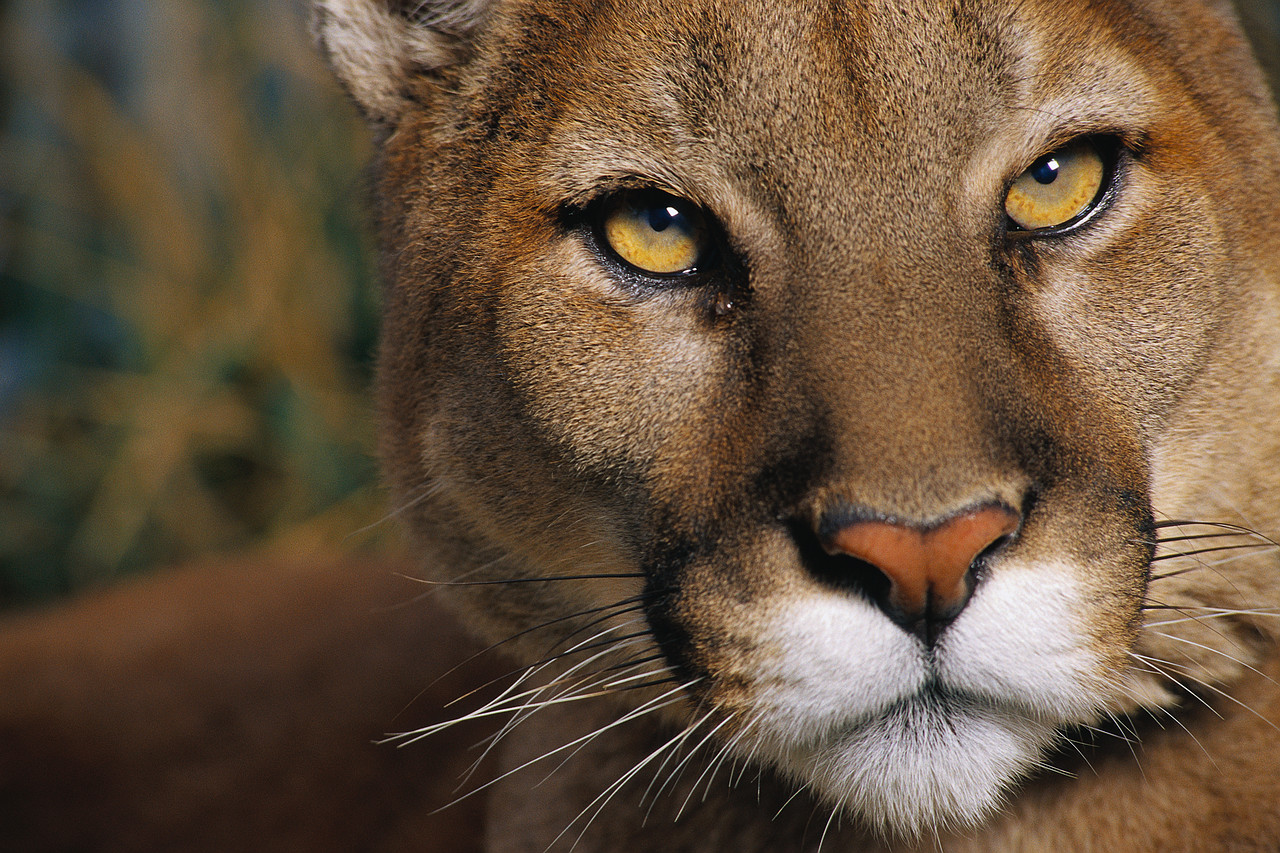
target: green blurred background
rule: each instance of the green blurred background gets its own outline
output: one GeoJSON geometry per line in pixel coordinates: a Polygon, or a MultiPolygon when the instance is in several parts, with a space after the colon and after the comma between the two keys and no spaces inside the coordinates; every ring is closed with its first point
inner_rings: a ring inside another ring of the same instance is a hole
{"type": "MultiPolygon", "coordinates": [[[[368,385],[377,314],[372,249],[364,221],[366,133],[311,49],[303,0],[0,0],[0,608],[28,605],[109,583],[130,573],[228,551],[300,554],[390,548],[396,537],[375,483],[368,385]]],[[[1245,0],[1240,7],[1264,62],[1276,69],[1277,0],[1245,0]]]]}

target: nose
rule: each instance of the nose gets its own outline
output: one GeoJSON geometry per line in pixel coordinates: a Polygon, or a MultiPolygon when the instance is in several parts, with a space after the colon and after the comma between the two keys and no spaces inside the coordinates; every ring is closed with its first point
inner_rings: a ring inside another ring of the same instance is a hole
{"type": "Polygon", "coordinates": [[[931,642],[938,626],[952,620],[966,605],[973,591],[975,562],[979,556],[1019,528],[1020,516],[1004,505],[984,505],[929,526],[877,519],[858,520],[838,527],[823,537],[823,545],[829,553],[853,557],[875,568],[888,580],[887,589],[876,602],[887,614],[907,630],[931,642]]]}

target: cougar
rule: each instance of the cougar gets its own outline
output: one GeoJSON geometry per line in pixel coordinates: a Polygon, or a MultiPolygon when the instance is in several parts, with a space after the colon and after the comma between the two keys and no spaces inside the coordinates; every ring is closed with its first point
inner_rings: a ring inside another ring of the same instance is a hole
{"type": "MultiPolygon", "coordinates": [[[[481,760],[446,815],[488,799],[483,842],[489,853],[976,851],[1277,851],[1280,841],[1280,143],[1273,104],[1230,8],[1218,0],[629,0],[316,0],[314,28],[330,64],[374,130],[376,210],[386,285],[379,385],[382,456],[421,585],[358,600],[447,600],[500,671],[450,689],[488,697],[416,727],[396,716],[390,678],[428,685],[420,669],[335,664],[357,654],[430,658],[442,648],[412,605],[397,608],[398,641],[364,629],[300,654],[314,689],[298,693],[274,675],[253,695],[298,696],[315,742],[339,739],[318,723],[330,703],[395,736],[378,754],[431,757],[465,726],[481,760]],[[327,686],[342,671],[361,687],[327,686]]],[[[261,622],[302,638],[327,628],[328,580],[297,610],[290,583],[263,599],[261,622]]],[[[370,766],[314,814],[352,849],[356,788],[373,786],[383,765],[370,766]]],[[[426,807],[395,783],[367,824],[426,807]]],[[[228,693],[216,704],[256,733],[269,722],[228,693]]]]}
{"type": "Polygon", "coordinates": [[[376,188],[387,291],[380,375],[384,463],[418,559],[474,630],[529,668],[475,716],[507,715],[487,841],[492,851],[738,850],[1280,850],[1280,696],[1276,639],[1280,621],[1280,149],[1272,101],[1227,4],[1195,0],[718,2],[534,0],[404,3],[320,0],[315,25],[328,61],[377,132],[376,188]]]}

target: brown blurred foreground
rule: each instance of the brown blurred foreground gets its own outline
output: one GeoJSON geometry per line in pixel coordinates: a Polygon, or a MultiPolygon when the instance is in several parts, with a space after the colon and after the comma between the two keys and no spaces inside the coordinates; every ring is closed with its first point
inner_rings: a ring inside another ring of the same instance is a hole
{"type": "Polygon", "coordinates": [[[472,798],[433,816],[433,808],[449,802],[485,731],[468,726],[451,738],[436,737],[405,748],[373,743],[389,732],[406,731],[445,718],[441,706],[491,677],[492,656],[449,673],[473,648],[424,587],[397,574],[402,566],[337,561],[325,563],[198,565],[94,595],[51,612],[23,614],[0,623],[0,851],[406,851],[456,853],[479,850],[480,798],[472,798]]]}

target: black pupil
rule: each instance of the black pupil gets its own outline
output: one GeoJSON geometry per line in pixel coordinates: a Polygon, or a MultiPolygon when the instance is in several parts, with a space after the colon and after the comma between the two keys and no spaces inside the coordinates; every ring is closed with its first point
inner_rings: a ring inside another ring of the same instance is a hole
{"type": "Polygon", "coordinates": [[[652,230],[659,232],[666,230],[680,215],[679,210],[671,206],[660,204],[656,204],[648,208],[648,222],[652,230]]]}
{"type": "Polygon", "coordinates": [[[1047,157],[1032,166],[1030,172],[1033,178],[1040,184],[1045,185],[1052,183],[1057,178],[1060,168],[1058,161],[1053,157],[1047,157]]]}

